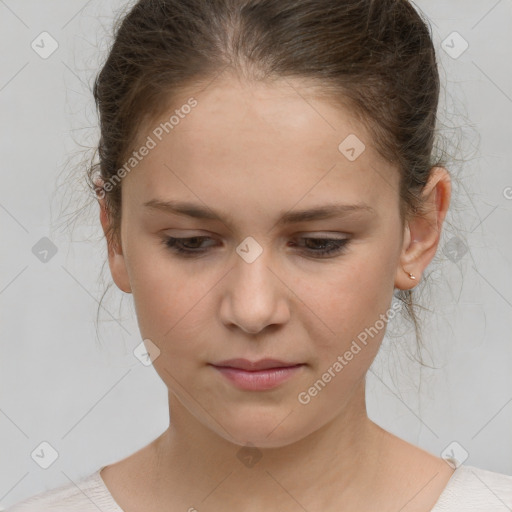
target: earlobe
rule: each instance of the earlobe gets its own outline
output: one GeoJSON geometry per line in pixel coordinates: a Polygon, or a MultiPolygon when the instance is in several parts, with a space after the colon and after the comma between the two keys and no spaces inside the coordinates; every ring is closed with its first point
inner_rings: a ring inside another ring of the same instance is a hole
{"type": "Polygon", "coordinates": [[[129,277],[127,271],[124,254],[117,252],[112,251],[109,255],[109,265],[111,272],[113,280],[120,290],[126,293],[132,293],[129,277]]]}

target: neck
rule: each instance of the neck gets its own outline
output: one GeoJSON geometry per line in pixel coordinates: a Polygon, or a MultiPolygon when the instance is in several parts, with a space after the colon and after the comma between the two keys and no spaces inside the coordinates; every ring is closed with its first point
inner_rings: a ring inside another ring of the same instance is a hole
{"type": "Polygon", "coordinates": [[[194,497],[188,503],[196,503],[198,508],[205,496],[213,510],[225,508],[223,504],[229,503],[231,508],[247,510],[264,510],[268,505],[276,509],[276,503],[283,504],[280,510],[297,509],[297,502],[307,508],[330,504],[342,494],[358,496],[374,482],[377,469],[376,463],[382,448],[382,430],[367,418],[363,382],[350,401],[333,419],[311,434],[290,444],[273,448],[245,447],[225,439],[198,421],[176,398],[174,394],[169,393],[169,405],[172,420],[168,429],[155,441],[156,465],[155,478],[160,489],[166,488],[169,494],[194,497]]]}

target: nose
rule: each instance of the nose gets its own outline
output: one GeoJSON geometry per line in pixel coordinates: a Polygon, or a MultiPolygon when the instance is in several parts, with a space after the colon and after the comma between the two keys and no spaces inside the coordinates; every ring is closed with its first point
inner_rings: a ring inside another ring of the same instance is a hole
{"type": "Polygon", "coordinates": [[[267,257],[269,251],[265,250],[255,260],[250,263],[237,255],[235,259],[234,267],[228,274],[227,278],[224,282],[224,287],[220,315],[223,322],[226,326],[235,325],[247,333],[257,334],[270,325],[277,325],[284,324],[290,319],[290,312],[288,300],[289,291],[269,257],[267,257]]]}

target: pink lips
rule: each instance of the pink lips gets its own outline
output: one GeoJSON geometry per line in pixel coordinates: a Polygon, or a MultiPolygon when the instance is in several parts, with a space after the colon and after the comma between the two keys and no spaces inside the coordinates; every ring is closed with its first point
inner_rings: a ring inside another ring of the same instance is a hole
{"type": "Polygon", "coordinates": [[[219,362],[211,365],[225,377],[241,389],[259,391],[271,389],[277,386],[290,378],[297,373],[304,364],[288,362],[272,359],[265,359],[258,361],[252,362],[248,360],[239,358],[219,362]]]}

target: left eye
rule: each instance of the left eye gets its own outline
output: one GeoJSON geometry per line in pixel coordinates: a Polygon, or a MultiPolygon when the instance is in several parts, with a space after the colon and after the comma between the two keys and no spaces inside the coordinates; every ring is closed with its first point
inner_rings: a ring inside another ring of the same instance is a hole
{"type": "MultiPolygon", "coordinates": [[[[349,242],[349,238],[340,238],[336,239],[324,238],[300,238],[306,242],[305,252],[317,257],[325,255],[340,254],[346,250],[349,242]]],[[[179,255],[186,257],[190,257],[208,252],[208,248],[200,248],[202,241],[211,240],[211,237],[201,236],[184,238],[165,237],[162,241],[169,249],[179,255]]]]}
{"type": "Polygon", "coordinates": [[[331,239],[327,238],[302,238],[298,240],[303,240],[308,243],[306,243],[306,252],[309,252],[315,256],[322,255],[338,254],[344,252],[347,248],[349,242],[348,238],[331,239]]]}

